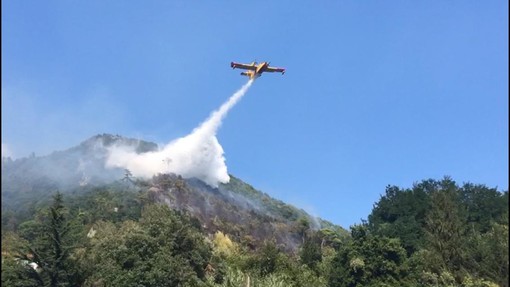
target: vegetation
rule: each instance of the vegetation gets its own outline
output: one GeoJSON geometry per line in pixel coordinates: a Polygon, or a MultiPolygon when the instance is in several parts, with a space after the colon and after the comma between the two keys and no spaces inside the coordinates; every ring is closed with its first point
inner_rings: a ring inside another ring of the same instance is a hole
{"type": "Polygon", "coordinates": [[[459,186],[451,179],[425,180],[407,188],[388,186],[366,221],[351,227],[348,235],[342,228],[323,222],[318,227],[305,212],[268,197],[235,178],[230,185],[211,190],[197,183],[171,175],[160,175],[147,182],[131,178],[108,185],[78,188],[52,193],[53,197],[43,200],[34,195],[31,200],[22,193],[19,199],[9,192],[10,209],[2,213],[2,286],[298,286],[508,286],[508,192],[469,183],[459,186]],[[28,209],[19,209],[15,204],[23,204],[28,209]]]}

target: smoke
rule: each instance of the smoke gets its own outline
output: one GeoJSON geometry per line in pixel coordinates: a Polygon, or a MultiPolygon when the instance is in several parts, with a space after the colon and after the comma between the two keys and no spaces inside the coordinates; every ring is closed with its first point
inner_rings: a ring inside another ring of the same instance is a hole
{"type": "Polygon", "coordinates": [[[2,143],[1,146],[1,154],[2,158],[7,157],[12,157],[13,155],[11,150],[6,143],[2,143]]]}
{"type": "Polygon", "coordinates": [[[121,146],[117,146],[110,148],[110,152],[106,162],[106,167],[119,167],[129,169],[134,176],[141,177],[150,177],[158,173],[167,173],[169,172],[181,175],[185,178],[198,178],[213,187],[217,187],[219,183],[226,183],[230,180],[225,162],[223,147],[220,145],[216,136],[217,131],[228,112],[244,95],[252,84],[254,80],[250,80],[229,98],[230,99],[210,115],[209,118],[192,131],[189,135],[172,141],[158,151],[139,154],[134,151],[132,147],[121,146]]]}

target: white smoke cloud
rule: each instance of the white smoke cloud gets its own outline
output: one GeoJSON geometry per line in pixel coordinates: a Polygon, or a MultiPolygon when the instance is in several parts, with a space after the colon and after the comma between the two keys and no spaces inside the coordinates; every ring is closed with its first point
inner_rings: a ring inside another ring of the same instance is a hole
{"type": "Polygon", "coordinates": [[[1,154],[2,158],[5,157],[12,157],[13,155],[12,151],[11,150],[6,143],[2,143],[1,146],[1,154]]]}
{"type": "Polygon", "coordinates": [[[181,175],[186,178],[196,177],[211,186],[217,187],[219,183],[227,183],[230,179],[227,171],[227,167],[225,163],[224,152],[216,136],[217,131],[228,112],[244,95],[252,84],[254,80],[250,80],[239,90],[232,95],[228,101],[223,104],[220,108],[212,113],[209,118],[196,128],[187,136],[172,141],[168,144],[158,151],[138,154],[131,148],[123,146],[117,146],[110,149],[110,153],[106,163],[106,167],[119,167],[129,169],[134,176],[145,177],[150,177],[157,173],[170,172],[181,175]]]}

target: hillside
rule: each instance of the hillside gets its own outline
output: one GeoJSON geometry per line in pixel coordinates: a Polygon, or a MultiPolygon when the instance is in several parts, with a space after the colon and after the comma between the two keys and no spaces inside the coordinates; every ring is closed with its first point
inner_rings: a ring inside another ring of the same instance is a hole
{"type": "Polygon", "coordinates": [[[272,198],[232,175],[229,184],[220,184],[218,188],[213,188],[197,179],[185,179],[173,174],[159,174],[148,180],[130,177],[124,169],[106,169],[104,165],[108,147],[117,144],[132,146],[139,153],[156,150],[158,145],[149,142],[104,134],[95,136],[70,149],[53,153],[47,156],[25,158],[16,160],[2,159],[2,214],[9,212],[23,212],[38,205],[44,205],[57,189],[64,194],[77,195],[115,185],[117,190],[125,189],[126,193],[136,191],[140,197],[147,197],[150,202],[164,203],[175,210],[186,212],[200,221],[205,230],[211,234],[220,231],[230,235],[234,240],[246,242],[255,247],[265,240],[272,238],[288,252],[295,251],[303,239],[302,224],[314,230],[328,228],[346,237],[348,233],[343,228],[309,215],[305,211],[272,198]]]}

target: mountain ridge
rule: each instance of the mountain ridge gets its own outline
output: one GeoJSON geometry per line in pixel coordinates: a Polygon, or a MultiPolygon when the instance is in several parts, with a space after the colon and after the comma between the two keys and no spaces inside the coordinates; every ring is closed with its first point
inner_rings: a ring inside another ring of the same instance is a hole
{"type": "Polygon", "coordinates": [[[108,148],[115,145],[122,145],[131,147],[138,153],[158,150],[157,144],[151,142],[109,134],[98,134],[71,148],[61,151],[56,151],[46,156],[31,157],[14,160],[2,159],[2,207],[15,210],[17,206],[33,197],[43,199],[56,190],[61,190],[64,194],[72,191],[77,194],[82,190],[97,188],[113,183],[132,185],[138,193],[146,197],[152,202],[164,203],[173,209],[186,212],[197,218],[209,233],[220,231],[239,241],[253,241],[252,245],[257,246],[266,239],[273,238],[288,251],[294,251],[302,240],[301,228],[303,224],[314,230],[328,228],[344,235],[348,233],[341,227],[310,215],[305,211],[271,197],[230,174],[230,183],[220,184],[216,189],[195,178],[185,179],[175,174],[156,174],[150,179],[143,179],[132,177],[129,171],[121,168],[105,168],[104,164],[107,156],[108,148]]]}

